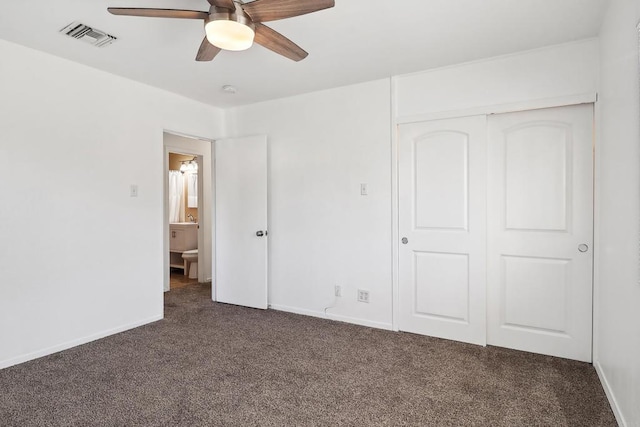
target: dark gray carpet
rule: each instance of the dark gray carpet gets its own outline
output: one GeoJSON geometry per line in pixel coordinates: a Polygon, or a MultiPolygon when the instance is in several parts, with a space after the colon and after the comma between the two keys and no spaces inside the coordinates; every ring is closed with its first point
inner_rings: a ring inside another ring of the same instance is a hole
{"type": "Polygon", "coordinates": [[[588,364],[492,347],[486,348],[402,333],[394,333],[274,311],[259,311],[210,302],[209,286],[197,285],[168,292],[165,302],[165,320],[14,367],[0,371],[0,426],[303,426],[312,425],[377,426],[419,425],[424,426],[615,426],[615,421],[593,367],[588,364]]]}

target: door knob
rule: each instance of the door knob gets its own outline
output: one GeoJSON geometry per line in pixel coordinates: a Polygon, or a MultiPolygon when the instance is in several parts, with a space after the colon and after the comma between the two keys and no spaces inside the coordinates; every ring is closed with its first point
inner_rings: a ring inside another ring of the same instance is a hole
{"type": "Polygon", "coordinates": [[[261,230],[256,232],[256,236],[261,237],[265,236],[267,235],[267,231],[262,232],[264,231],[261,231],[261,230]]]}
{"type": "Polygon", "coordinates": [[[401,240],[403,244],[407,244],[408,242],[408,238],[405,237],[404,236],[401,240]]]}
{"type": "Polygon", "coordinates": [[[589,247],[587,244],[581,244],[578,246],[578,250],[583,253],[588,251],[589,247]]]}

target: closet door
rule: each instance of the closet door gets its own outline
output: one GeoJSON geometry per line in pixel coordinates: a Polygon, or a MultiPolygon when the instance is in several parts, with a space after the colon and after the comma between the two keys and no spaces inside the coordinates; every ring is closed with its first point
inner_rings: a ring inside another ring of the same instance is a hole
{"type": "Polygon", "coordinates": [[[399,224],[401,241],[399,245],[399,330],[484,345],[486,341],[486,289],[486,116],[474,116],[463,118],[425,122],[399,126],[399,224]]]}
{"type": "Polygon", "coordinates": [[[591,362],[592,312],[593,182],[593,105],[576,106],[528,111],[490,116],[488,123],[489,134],[488,203],[488,344],[591,362]]]}

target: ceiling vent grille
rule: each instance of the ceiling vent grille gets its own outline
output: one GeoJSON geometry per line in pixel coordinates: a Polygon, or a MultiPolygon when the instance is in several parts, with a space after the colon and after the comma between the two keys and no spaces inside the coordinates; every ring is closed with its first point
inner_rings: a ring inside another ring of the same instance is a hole
{"type": "Polygon", "coordinates": [[[97,47],[104,47],[113,43],[117,38],[104,32],[78,22],[73,22],[60,30],[60,32],[70,37],[87,42],[97,47]]]}

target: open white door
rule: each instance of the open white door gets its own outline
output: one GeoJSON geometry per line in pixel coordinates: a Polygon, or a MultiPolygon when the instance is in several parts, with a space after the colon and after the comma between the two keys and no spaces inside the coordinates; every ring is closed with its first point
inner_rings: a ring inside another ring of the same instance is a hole
{"type": "Polygon", "coordinates": [[[263,309],[267,307],[267,136],[256,136],[215,141],[215,243],[215,301],[263,309]]]}

